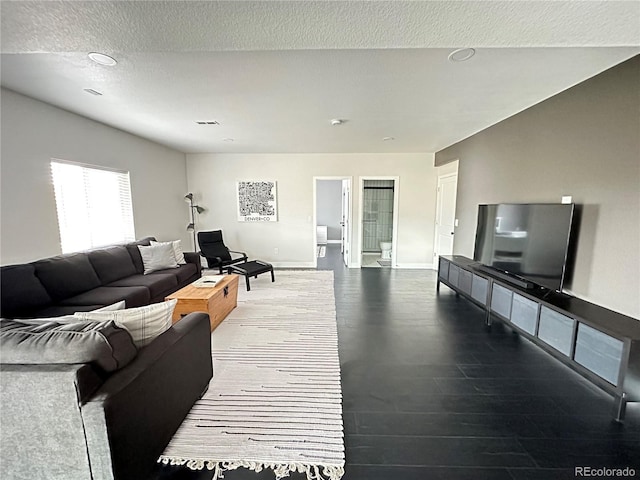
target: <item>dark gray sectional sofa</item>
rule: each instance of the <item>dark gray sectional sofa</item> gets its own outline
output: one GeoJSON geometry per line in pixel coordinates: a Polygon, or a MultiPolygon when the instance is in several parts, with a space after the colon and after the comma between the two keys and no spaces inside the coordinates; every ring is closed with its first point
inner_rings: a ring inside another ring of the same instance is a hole
{"type": "Polygon", "coordinates": [[[162,301],[167,295],[201,277],[200,259],[196,253],[185,253],[186,265],[145,275],[138,245],[148,245],[152,237],[138,242],[56,257],[20,265],[2,266],[1,274],[0,366],[0,477],[13,479],[88,480],[143,480],[157,477],[157,460],[195,402],[206,389],[213,374],[209,316],[205,313],[194,312],[184,317],[145,346],[136,348],[129,334],[111,322],[93,327],[75,324],[66,325],[73,317],[51,318],[99,308],[124,300],[128,309],[162,301]],[[24,340],[11,341],[12,331],[19,324],[26,325],[24,340]],[[83,336],[101,344],[86,346],[83,336]]]}
{"type": "Polygon", "coordinates": [[[137,245],[149,245],[153,237],[148,237],[133,243],[96,249],[91,251],[57,256],[25,264],[4,266],[0,270],[1,297],[0,304],[0,316],[4,318],[40,318],[60,316],[80,311],[91,311],[124,300],[128,309],[162,301],[168,295],[200,278],[201,274],[201,263],[199,253],[185,252],[186,264],[178,268],[159,271],[144,275],[144,265],[137,245]]]}
{"type": "MultiPolygon", "coordinates": [[[[0,352],[0,462],[0,477],[15,480],[149,480],[157,477],[158,467],[157,460],[195,402],[207,388],[213,373],[209,316],[196,311],[186,316],[146,346],[137,350],[129,363],[114,371],[107,372],[94,363],[64,363],[60,362],[23,364],[10,362],[6,352],[0,352]]],[[[114,343],[111,335],[113,350],[124,348],[114,343]]]]}

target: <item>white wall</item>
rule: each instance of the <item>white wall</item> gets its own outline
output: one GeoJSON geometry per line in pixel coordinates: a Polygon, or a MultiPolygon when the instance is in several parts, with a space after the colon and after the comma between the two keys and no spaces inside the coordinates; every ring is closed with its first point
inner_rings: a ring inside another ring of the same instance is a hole
{"type": "Polygon", "coordinates": [[[135,230],[137,238],[151,235],[161,239],[182,239],[186,251],[192,250],[190,237],[185,231],[189,213],[183,197],[187,191],[185,160],[184,154],[5,89],[1,89],[1,163],[0,224],[1,228],[0,263],[5,264],[25,262],[61,253],[55,201],[50,173],[50,159],[55,158],[130,171],[135,230]]]}
{"type": "Polygon", "coordinates": [[[283,267],[313,267],[315,259],[315,226],[313,222],[313,176],[353,177],[352,194],[352,220],[353,234],[352,259],[360,258],[360,227],[357,223],[359,176],[399,175],[399,211],[397,257],[398,267],[417,267],[430,268],[432,264],[437,173],[433,154],[187,154],[188,188],[199,196],[199,202],[208,210],[199,217],[199,230],[222,228],[226,245],[233,249],[246,251],[250,257],[264,260],[283,267]],[[236,180],[277,180],[279,218],[277,223],[243,223],[237,221],[236,180]]]}

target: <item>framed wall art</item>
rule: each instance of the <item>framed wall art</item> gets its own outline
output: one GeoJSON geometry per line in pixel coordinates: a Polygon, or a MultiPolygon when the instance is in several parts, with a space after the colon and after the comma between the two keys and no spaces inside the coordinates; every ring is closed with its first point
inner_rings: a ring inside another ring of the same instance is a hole
{"type": "Polygon", "coordinates": [[[277,187],[275,181],[237,181],[238,211],[238,221],[243,222],[273,222],[277,221],[277,187]]]}

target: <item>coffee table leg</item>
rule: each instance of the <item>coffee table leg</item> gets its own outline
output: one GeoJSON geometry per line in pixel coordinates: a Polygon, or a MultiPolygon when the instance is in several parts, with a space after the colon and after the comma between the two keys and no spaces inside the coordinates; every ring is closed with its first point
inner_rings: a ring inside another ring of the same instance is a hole
{"type": "Polygon", "coordinates": [[[249,275],[245,275],[246,283],[247,292],[248,291],[250,291],[250,284],[249,275]]]}
{"type": "Polygon", "coordinates": [[[275,282],[275,280],[273,268],[270,270],[271,276],[272,283],[273,282],[275,282]]]}

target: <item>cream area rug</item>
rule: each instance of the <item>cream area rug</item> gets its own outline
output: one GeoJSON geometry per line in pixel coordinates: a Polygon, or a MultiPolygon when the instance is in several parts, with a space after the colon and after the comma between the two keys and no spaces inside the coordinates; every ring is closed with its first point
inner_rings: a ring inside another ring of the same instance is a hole
{"type": "Polygon", "coordinates": [[[238,305],[212,334],[212,351],[214,374],[206,394],[196,403],[159,460],[165,464],[184,465],[194,470],[214,470],[213,480],[224,479],[224,472],[242,467],[258,472],[264,469],[272,469],[277,480],[287,477],[293,472],[305,473],[308,480],[338,480],[343,476],[345,459],[342,414],[342,401],[333,279],[333,271],[278,271],[276,281],[253,279],[251,292],[239,289],[238,305]]]}

